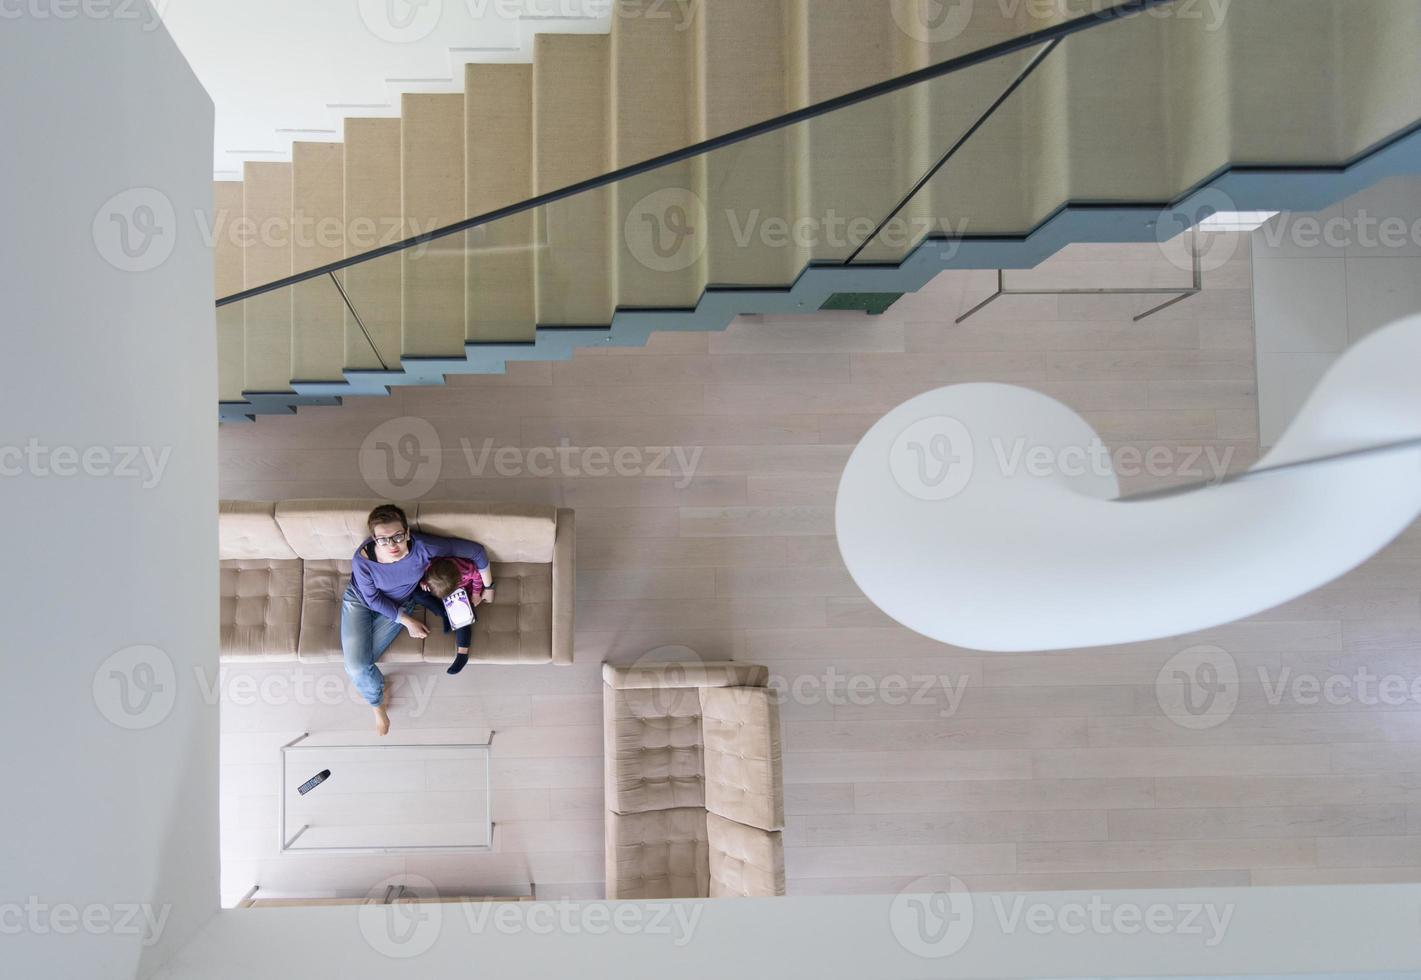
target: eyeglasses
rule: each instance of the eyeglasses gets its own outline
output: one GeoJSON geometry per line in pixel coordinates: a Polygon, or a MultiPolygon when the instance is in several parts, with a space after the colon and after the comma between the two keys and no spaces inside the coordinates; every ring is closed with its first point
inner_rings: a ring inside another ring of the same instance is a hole
{"type": "Polygon", "coordinates": [[[408,540],[410,536],[408,532],[401,532],[394,535],[386,537],[375,537],[374,540],[376,544],[382,547],[395,547],[403,544],[408,540]]]}

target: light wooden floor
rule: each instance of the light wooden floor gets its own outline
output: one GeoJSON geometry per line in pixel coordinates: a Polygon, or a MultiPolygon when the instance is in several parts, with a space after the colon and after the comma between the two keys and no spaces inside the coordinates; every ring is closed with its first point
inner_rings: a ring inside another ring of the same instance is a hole
{"type": "MultiPolygon", "coordinates": [[[[291,681],[294,670],[283,665],[226,671],[222,707],[224,896],[230,901],[259,879],[270,892],[362,888],[401,870],[425,875],[444,888],[492,888],[536,880],[541,895],[597,896],[602,874],[599,662],[629,662],[660,643],[686,643],[706,657],[758,661],[802,695],[784,703],[787,874],[791,894],[893,890],[921,875],[951,872],[973,886],[1014,889],[1421,880],[1421,706],[1270,704],[1264,682],[1356,673],[1421,678],[1421,533],[1414,529],[1362,569],[1286,607],[1199,635],[1106,650],[995,656],[943,647],[893,625],[858,593],[838,558],[831,527],[836,479],[855,441],[877,417],[910,396],[949,382],[991,380],[1031,385],[1075,406],[1113,446],[1231,450],[1234,469],[1258,455],[1249,267],[1246,241],[1229,264],[1208,274],[1206,292],[1138,325],[1129,322],[1142,297],[1006,297],[961,327],[952,318],[990,290],[991,273],[948,273],[880,318],[850,313],[738,321],[724,333],[656,334],[647,349],[582,352],[570,363],[512,364],[506,377],[470,378],[221,430],[223,497],[373,496],[357,465],[357,447],[376,424],[405,415],[429,420],[443,445],[441,478],[427,496],[550,502],[578,509],[577,663],[569,668],[473,667],[456,679],[426,668],[396,668],[395,727],[499,730],[494,777],[497,853],[453,859],[275,857],[275,747],[305,728],[363,728],[368,709],[354,701],[312,706],[278,694],[239,706],[232,683],[291,681]],[[487,437],[497,446],[705,447],[695,478],[682,488],[673,477],[472,477],[459,440],[478,450],[487,437]],[[1244,677],[1237,712],[1218,728],[1191,731],[1169,722],[1155,700],[1155,678],[1171,655],[1204,641],[1226,649],[1244,677]],[[961,693],[961,703],[893,697],[942,676],[961,693]]],[[[1187,278],[1148,247],[1076,246],[1041,270],[1012,275],[1013,286],[1173,283],[1187,278]]],[[[306,678],[344,678],[339,668],[306,668],[306,678]]],[[[1169,481],[1140,477],[1127,491],[1169,481]]]]}

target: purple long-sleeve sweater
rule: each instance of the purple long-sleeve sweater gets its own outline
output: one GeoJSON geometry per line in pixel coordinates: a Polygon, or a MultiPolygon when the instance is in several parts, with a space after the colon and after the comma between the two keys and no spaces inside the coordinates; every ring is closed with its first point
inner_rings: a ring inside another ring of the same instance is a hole
{"type": "Polygon", "coordinates": [[[484,547],[477,543],[457,538],[449,538],[414,532],[406,555],[397,562],[381,563],[369,556],[373,551],[372,539],[367,539],[352,558],[352,580],[367,607],[393,620],[398,620],[401,605],[416,589],[431,560],[441,557],[460,557],[471,561],[481,570],[489,566],[484,547]]]}

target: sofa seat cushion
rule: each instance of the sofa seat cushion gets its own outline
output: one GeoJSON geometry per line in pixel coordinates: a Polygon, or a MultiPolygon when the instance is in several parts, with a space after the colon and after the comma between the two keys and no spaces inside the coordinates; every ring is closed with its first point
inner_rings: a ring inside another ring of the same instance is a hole
{"type": "MultiPolygon", "coordinates": [[[[502,664],[526,664],[547,663],[552,660],[552,566],[548,564],[524,563],[504,563],[495,561],[491,563],[496,598],[494,602],[476,607],[473,639],[469,660],[476,662],[502,664]]],[[[443,634],[442,624],[436,623],[424,646],[424,662],[446,665],[453,661],[455,654],[454,634],[443,634]]]]}
{"type": "Polygon", "coordinates": [[[626,815],[614,813],[607,814],[606,840],[607,899],[650,899],[706,897],[709,887],[709,869],[706,813],[703,809],[689,807],[626,815]]]}
{"type": "Polygon", "coordinates": [[[701,688],[700,693],[704,750],[706,808],[731,820],[769,831],[784,829],[782,754],[778,705],[773,691],[760,687],[701,688]]]}
{"type": "MultiPolygon", "coordinates": [[[[295,649],[298,659],[304,663],[344,662],[340,635],[340,619],[343,596],[350,579],[351,562],[347,560],[309,560],[304,563],[304,594],[301,613],[299,644],[295,649]]],[[[380,658],[379,663],[423,663],[423,642],[412,638],[403,628],[396,640],[380,658]]]]}
{"type": "Polygon", "coordinates": [[[709,812],[706,817],[709,875],[709,897],[781,896],[785,894],[785,879],[782,834],[753,828],[709,812]]]}
{"type": "Polygon", "coordinates": [[[703,807],[705,803],[702,752],[702,732],[699,695],[695,688],[669,688],[618,690],[604,685],[604,743],[606,773],[605,788],[607,809],[626,814],[683,807],[703,807]]]}
{"type": "Polygon", "coordinates": [[[290,660],[296,651],[301,601],[302,562],[298,560],[234,559],[220,561],[220,648],[222,656],[235,659],[276,661],[290,660]]]}

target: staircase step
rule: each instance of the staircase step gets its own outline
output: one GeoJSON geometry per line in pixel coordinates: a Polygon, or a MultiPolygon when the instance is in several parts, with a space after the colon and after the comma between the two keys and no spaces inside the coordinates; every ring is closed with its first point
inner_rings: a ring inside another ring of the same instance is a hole
{"type": "MultiPolygon", "coordinates": [[[[235,222],[243,215],[243,184],[238,181],[216,181],[214,185],[214,276],[216,296],[221,298],[240,292],[245,288],[244,271],[244,253],[235,222]]],[[[220,402],[241,402],[245,368],[244,314],[242,304],[231,304],[216,309],[219,394],[220,402]]]]}
{"type": "MultiPolygon", "coordinates": [[[[402,97],[401,155],[403,235],[407,237],[460,221],[465,217],[464,102],[463,94],[413,94],[402,97]]],[[[407,357],[430,358],[463,357],[465,332],[464,235],[441,238],[403,254],[402,354],[407,357]]]]}
{"type": "MultiPolygon", "coordinates": [[[[347,258],[403,238],[400,151],[401,121],[396,118],[348,118],[344,128],[344,176],[345,250],[347,258]]],[[[402,259],[396,255],[351,266],[341,275],[345,289],[371,339],[367,340],[354,316],[347,312],[345,338],[345,367],[362,371],[381,370],[381,363],[398,370],[401,350],[402,316],[402,259]]]]}
{"type": "MultiPolygon", "coordinates": [[[[533,77],[535,191],[540,195],[607,172],[610,163],[609,82],[610,41],[607,36],[540,35],[536,38],[533,77]]],[[[614,304],[611,276],[611,189],[604,188],[541,207],[534,220],[541,243],[535,254],[537,318],[539,326],[602,326],[610,321],[614,304]]]]}
{"type": "MultiPolygon", "coordinates": [[[[693,16],[697,7],[688,0],[623,0],[617,9],[611,36],[612,134],[612,168],[622,168],[697,142],[691,109],[695,94],[693,16]]],[[[648,308],[694,308],[706,284],[703,246],[707,232],[702,206],[695,196],[695,165],[689,161],[664,167],[619,183],[611,190],[615,201],[612,223],[618,306],[648,308]]]]}
{"type": "MultiPolygon", "coordinates": [[[[249,162],[244,165],[243,210],[246,226],[254,231],[245,249],[244,266],[244,288],[250,288],[290,276],[292,269],[291,227],[292,203],[292,164],[277,162],[249,162]]],[[[246,300],[243,304],[245,347],[243,391],[250,393],[284,393],[290,391],[291,367],[292,299],[290,290],[281,289],[246,300]]]]}
{"type": "MultiPolygon", "coordinates": [[[[340,260],[345,254],[344,190],[344,147],[337,142],[294,142],[292,147],[293,215],[293,275],[340,260]]],[[[346,307],[329,275],[297,284],[293,289],[292,379],[296,381],[342,382],[345,352],[345,329],[346,307]]]]}
{"type": "MultiPolygon", "coordinates": [[[[534,195],[533,162],[533,70],[531,64],[470,64],[465,69],[466,212],[471,217],[526,200],[534,195]]],[[[534,340],[535,307],[534,213],[525,212],[470,231],[465,237],[467,249],[466,341],[474,342],[530,342],[534,340]]]]}
{"type": "MultiPolygon", "coordinates": [[[[780,130],[713,152],[694,161],[697,193],[706,210],[709,230],[704,259],[709,284],[781,287],[795,279],[805,263],[805,252],[763,234],[769,223],[790,221],[799,161],[791,130],[780,130]]],[[[697,140],[707,140],[789,111],[787,16],[783,0],[706,0],[695,21],[696,113],[697,140]]]]}

